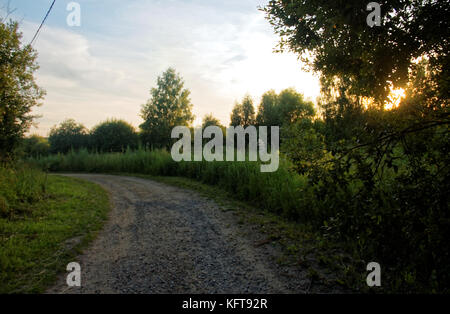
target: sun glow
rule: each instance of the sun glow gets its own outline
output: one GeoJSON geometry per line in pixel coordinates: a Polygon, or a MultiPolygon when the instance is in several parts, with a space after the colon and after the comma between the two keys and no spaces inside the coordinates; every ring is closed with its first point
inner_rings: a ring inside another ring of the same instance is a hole
{"type": "Polygon", "coordinates": [[[394,108],[398,107],[402,99],[405,98],[405,91],[403,88],[399,88],[395,89],[391,88],[391,91],[389,95],[387,100],[385,102],[385,108],[386,110],[390,110],[394,108]]]}

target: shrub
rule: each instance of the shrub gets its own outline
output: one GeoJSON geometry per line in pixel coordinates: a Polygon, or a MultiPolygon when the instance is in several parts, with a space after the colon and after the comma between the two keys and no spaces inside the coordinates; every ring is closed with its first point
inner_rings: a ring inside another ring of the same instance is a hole
{"type": "Polygon", "coordinates": [[[112,119],[104,122],[95,127],[91,132],[90,139],[90,144],[91,148],[99,152],[124,152],[128,147],[132,149],[136,149],[138,145],[138,136],[133,127],[125,121],[112,119]]]}

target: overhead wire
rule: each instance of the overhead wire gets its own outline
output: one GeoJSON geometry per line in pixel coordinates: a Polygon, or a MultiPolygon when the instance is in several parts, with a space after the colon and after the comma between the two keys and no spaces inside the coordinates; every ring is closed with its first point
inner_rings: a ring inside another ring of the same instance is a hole
{"type": "Polygon", "coordinates": [[[56,1],[57,0],[53,0],[53,1],[44,18],[32,39],[30,43],[30,45],[33,45],[34,42],[37,38],[41,30],[41,29],[50,13],[56,1]]]}

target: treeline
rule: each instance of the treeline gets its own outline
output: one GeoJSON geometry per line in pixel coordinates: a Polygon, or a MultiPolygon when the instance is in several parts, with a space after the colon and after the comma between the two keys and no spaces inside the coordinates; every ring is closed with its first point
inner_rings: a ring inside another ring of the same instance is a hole
{"type": "Polygon", "coordinates": [[[24,138],[17,150],[17,154],[27,157],[31,157],[35,158],[49,155],[59,153],[65,154],[72,150],[77,151],[81,149],[87,149],[91,151],[104,152],[122,152],[129,148],[135,150],[138,146],[138,135],[132,125],[122,120],[111,119],[99,124],[90,131],[83,125],[72,119],[67,119],[58,126],[54,126],[51,130],[47,138],[40,136],[34,135],[24,138]]]}
{"type": "MultiPolygon", "coordinates": [[[[178,99],[174,99],[171,103],[167,99],[152,117],[156,121],[150,121],[148,110],[157,110],[143,106],[147,120],[140,126],[140,130],[136,131],[132,125],[122,120],[112,119],[103,122],[89,130],[82,124],[72,119],[68,119],[51,129],[48,138],[35,135],[25,138],[19,150],[24,155],[28,157],[46,156],[59,153],[66,154],[71,151],[77,151],[84,149],[90,152],[108,153],[113,152],[117,153],[137,149],[138,147],[152,149],[162,148],[169,149],[174,140],[171,137],[171,132],[174,127],[181,125],[189,126],[194,133],[194,129],[191,125],[193,116],[189,109],[187,113],[188,119],[179,116],[178,99]],[[160,114],[165,111],[165,115],[160,114]]],[[[302,94],[296,92],[292,87],[278,94],[272,90],[267,92],[263,95],[256,113],[253,100],[249,95],[245,96],[241,103],[236,103],[230,115],[230,126],[277,126],[286,127],[300,120],[307,120],[311,122],[317,117],[313,102],[305,100],[302,94]]],[[[201,127],[203,129],[209,126],[219,126],[225,135],[227,127],[221,124],[219,120],[211,114],[206,114],[203,119],[201,127]]],[[[174,80],[163,84],[159,87],[167,91],[175,89],[174,80]]],[[[163,77],[174,72],[171,68],[161,76],[163,77]]],[[[182,82],[181,77],[176,73],[176,82],[182,82]]]]}
{"type": "Polygon", "coordinates": [[[53,127],[50,132],[48,140],[50,147],[50,153],[67,153],[71,150],[78,150],[84,148],[91,151],[102,152],[122,152],[128,149],[137,149],[139,141],[138,134],[132,125],[122,120],[111,119],[101,123],[89,131],[86,127],[70,119],[63,122],[58,126],[53,127]]]}

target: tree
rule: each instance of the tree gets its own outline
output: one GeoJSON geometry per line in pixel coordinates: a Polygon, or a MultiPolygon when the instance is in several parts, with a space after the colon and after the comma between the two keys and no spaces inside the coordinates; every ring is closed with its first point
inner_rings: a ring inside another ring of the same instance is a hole
{"type": "MultiPolygon", "coordinates": [[[[370,115],[385,117],[381,112],[393,86],[411,89],[412,77],[420,60],[427,63],[427,84],[432,87],[427,89],[427,93],[403,118],[411,125],[407,126],[397,120],[397,125],[409,130],[421,130],[425,124],[430,127],[437,125],[449,124],[448,114],[449,84],[449,44],[450,30],[448,16],[450,12],[450,2],[431,0],[399,1],[377,1],[382,7],[382,26],[370,28],[367,23],[367,3],[356,0],[344,1],[302,1],[272,0],[263,10],[276,31],[281,37],[279,46],[280,50],[289,49],[300,55],[309,68],[321,74],[322,96],[322,108],[329,135],[333,136],[331,142],[345,138],[359,144],[366,137],[384,139],[388,133],[400,140],[403,129],[394,131],[390,123],[380,120],[375,124],[370,122],[370,115]]],[[[421,85],[413,84],[416,91],[422,89],[421,85]]],[[[376,144],[384,141],[370,141],[376,144]]]]}
{"type": "Polygon", "coordinates": [[[142,132],[142,136],[144,143],[152,145],[154,147],[168,147],[171,142],[171,130],[176,126],[190,126],[194,118],[191,101],[189,97],[190,91],[184,88],[184,82],[182,78],[173,68],[170,68],[157,79],[157,88],[151,88],[151,97],[146,104],[142,106],[141,116],[144,120],[144,123],[140,125],[142,132]]]}
{"type": "Polygon", "coordinates": [[[29,129],[35,116],[31,115],[32,108],[40,105],[39,101],[44,95],[44,91],[35,84],[34,72],[39,68],[36,62],[37,55],[30,45],[21,46],[22,35],[18,30],[18,22],[10,22],[6,23],[0,19],[0,159],[7,160],[13,158],[13,152],[20,143],[22,137],[29,129]]]}
{"type": "MultiPolygon", "coordinates": [[[[377,1],[382,7],[382,26],[370,28],[367,23],[367,17],[370,12],[366,10],[368,2],[358,0],[338,1],[273,0],[262,9],[280,37],[279,50],[288,49],[300,55],[309,68],[320,73],[327,83],[323,87],[336,87],[336,84],[346,86],[349,94],[370,97],[382,105],[389,93],[391,86],[402,87],[407,83],[409,71],[415,59],[426,56],[439,68],[445,65],[448,76],[450,33],[450,2],[433,0],[396,1],[386,0],[377,1]]],[[[440,88],[443,92],[448,85],[448,80],[440,80],[443,84],[440,88]]]]}
{"type": "Polygon", "coordinates": [[[242,105],[236,102],[232,110],[231,116],[230,119],[231,120],[230,125],[233,126],[237,126],[242,125],[243,109],[242,105]]]}
{"type": "Polygon", "coordinates": [[[52,153],[68,153],[71,149],[78,150],[82,148],[86,148],[88,145],[88,133],[86,128],[81,124],[76,123],[74,119],[67,119],[58,126],[60,127],[55,126],[51,129],[49,137],[49,141],[52,153]]]}
{"type": "Polygon", "coordinates": [[[202,123],[202,129],[204,129],[209,126],[217,126],[221,128],[223,128],[223,127],[219,120],[216,118],[211,114],[208,114],[204,116],[202,123]]]}
{"type": "Polygon", "coordinates": [[[232,111],[231,117],[231,121],[230,126],[242,126],[245,128],[256,123],[254,106],[252,98],[248,95],[246,95],[243,100],[241,104],[240,103],[236,103],[232,111]]]}
{"type": "Polygon", "coordinates": [[[313,121],[306,119],[301,119],[287,126],[283,130],[283,144],[281,147],[281,152],[292,161],[294,170],[299,173],[304,174],[317,168],[322,164],[331,160],[331,156],[329,152],[327,152],[323,134],[321,134],[318,130],[323,122],[321,120],[313,121]]]}
{"type": "Polygon", "coordinates": [[[122,120],[111,119],[113,120],[108,120],[98,125],[91,131],[90,140],[91,148],[92,148],[100,152],[121,152],[127,149],[127,148],[136,149],[138,145],[138,136],[133,126],[122,120]]]}
{"type": "MultiPolygon", "coordinates": [[[[220,128],[224,136],[223,141],[224,144],[226,144],[226,127],[221,124],[220,121],[211,114],[208,114],[204,116],[202,124],[202,131],[204,131],[207,127],[212,126],[216,126],[220,128]]],[[[209,142],[210,140],[207,138],[203,138],[203,144],[205,144],[209,142]]],[[[194,140],[193,134],[195,133],[192,133],[192,139],[194,140]]]]}
{"type": "Polygon", "coordinates": [[[248,95],[244,97],[242,104],[242,120],[241,122],[244,127],[244,128],[255,124],[256,121],[255,116],[255,112],[252,98],[248,95]]]}
{"type": "Polygon", "coordinates": [[[326,126],[324,130],[326,134],[326,139],[330,150],[334,152],[336,147],[331,147],[336,145],[340,147],[343,145],[343,140],[350,140],[353,144],[353,137],[362,136],[364,127],[366,126],[367,120],[363,106],[356,100],[350,98],[345,95],[345,92],[342,91],[336,99],[328,99],[324,96],[319,103],[321,110],[323,120],[326,126]]]}
{"type": "Polygon", "coordinates": [[[38,135],[32,135],[29,137],[27,137],[23,139],[22,145],[21,147],[25,156],[35,158],[39,157],[46,156],[49,154],[50,150],[50,145],[48,141],[48,139],[38,135]]]}
{"type": "Polygon", "coordinates": [[[305,101],[303,95],[297,92],[293,88],[289,88],[282,91],[279,95],[279,107],[280,119],[283,123],[287,123],[289,124],[302,119],[311,119],[315,116],[315,112],[314,105],[311,101],[305,101]]]}
{"type": "Polygon", "coordinates": [[[261,103],[258,107],[258,110],[256,120],[258,125],[271,126],[280,126],[281,124],[280,120],[280,116],[277,109],[279,102],[279,98],[277,94],[274,90],[270,90],[262,95],[261,103]]]}
{"type": "Polygon", "coordinates": [[[274,126],[281,126],[294,123],[295,122],[302,119],[312,119],[315,115],[314,104],[309,101],[305,101],[303,95],[297,92],[292,87],[284,90],[278,95],[272,90],[265,93],[262,97],[261,102],[258,108],[258,114],[256,119],[259,125],[274,126]]]}
{"type": "Polygon", "coordinates": [[[370,28],[366,22],[366,2],[357,0],[339,1],[273,0],[265,8],[267,16],[281,37],[280,49],[287,48],[302,56],[309,68],[321,74],[323,123],[298,123],[289,128],[281,150],[292,160],[297,171],[306,175],[320,207],[317,211],[327,219],[326,236],[334,236],[354,246],[363,261],[375,255],[389,269],[387,282],[396,282],[392,287],[397,292],[411,291],[434,292],[449,290],[450,272],[448,261],[450,255],[449,230],[448,192],[450,188],[449,99],[449,23],[450,3],[446,1],[428,0],[394,1],[381,0],[382,26],[370,28]],[[406,97],[392,110],[383,109],[392,87],[403,87],[406,97]]]}

